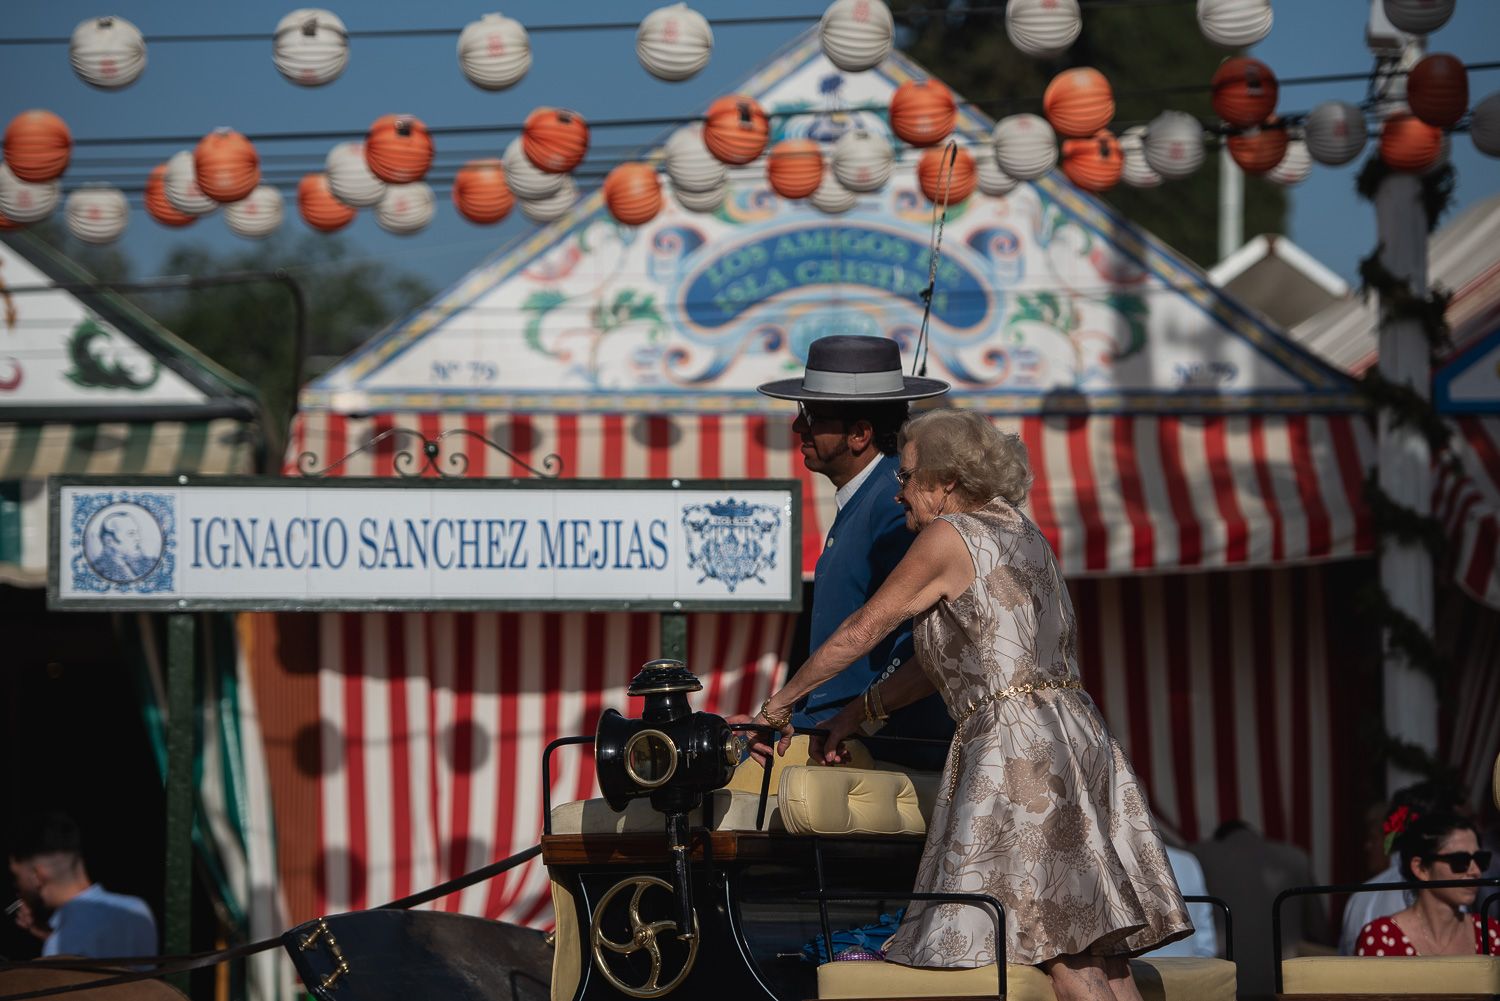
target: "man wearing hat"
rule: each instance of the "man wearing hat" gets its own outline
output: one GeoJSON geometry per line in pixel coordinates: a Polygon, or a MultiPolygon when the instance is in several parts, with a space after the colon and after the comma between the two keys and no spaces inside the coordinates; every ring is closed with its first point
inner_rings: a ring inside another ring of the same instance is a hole
{"type": "MultiPolygon", "coordinates": [[[[908,550],[915,536],[906,527],[903,507],[894,499],[899,490],[897,436],[909,413],[909,401],[940,396],[950,387],[942,381],[903,375],[899,346],[889,338],[832,334],[811,342],[804,377],[770,382],[757,387],[763,395],[798,402],[798,415],[792,427],[800,436],[803,461],[807,468],[828,478],[835,488],[838,512],[815,568],[809,643],[814,650],[875,593],[908,550]]],[[[818,726],[914,655],[909,622],[879,642],[873,650],[807,696],[792,718],[796,727],[818,726]]],[[[935,694],[893,713],[880,732],[884,736],[935,738],[947,742],[954,727],[940,696],[935,694]]],[[[876,739],[866,741],[872,754],[884,760],[929,769],[940,769],[947,745],[876,739]]]]}

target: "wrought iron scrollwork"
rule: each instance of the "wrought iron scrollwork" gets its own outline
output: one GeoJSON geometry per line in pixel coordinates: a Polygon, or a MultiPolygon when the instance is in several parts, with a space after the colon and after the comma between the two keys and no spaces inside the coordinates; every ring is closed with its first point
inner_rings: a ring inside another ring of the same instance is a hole
{"type": "Polygon", "coordinates": [[[381,432],[362,445],[322,468],[318,468],[320,460],[316,452],[306,451],[299,454],[296,464],[298,472],[305,477],[322,477],[339,468],[355,456],[374,450],[381,442],[398,437],[403,441],[412,438],[418,439],[418,443],[397,449],[392,458],[393,469],[402,478],[419,478],[431,471],[441,478],[449,479],[462,478],[468,474],[469,456],[462,449],[444,452],[443,441],[456,436],[463,436],[474,439],[507,457],[537,478],[558,478],[562,471],[562,459],[556,453],[548,453],[541,461],[540,469],[523,460],[510,450],[484,435],[466,428],[449,429],[430,438],[418,430],[402,427],[392,427],[381,432]]]}

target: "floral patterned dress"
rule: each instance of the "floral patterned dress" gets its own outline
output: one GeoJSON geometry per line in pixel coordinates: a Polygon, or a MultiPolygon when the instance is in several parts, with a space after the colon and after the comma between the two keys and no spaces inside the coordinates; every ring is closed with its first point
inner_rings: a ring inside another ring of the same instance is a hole
{"type": "MultiPolygon", "coordinates": [[[[1049,545],[1033,522],[999,498],[974,513],[943,517],[960,532],[975,563],[976,580],[964,593],[923,613],[915,622],[916,654],[958,723],[915,884],[918,892],[983,892],[1005,905],[1005,961],[1032,966],[1066,954],[1132,955],[1189,935],[1193,929],[1139,781],[1078,678],[1075,615],[1049,545]]],[[[996,961],[994,922],[988,911],[969,905],[913,902],[885,953],[889,961],[923,967],[976,967],[996,961]]]]}

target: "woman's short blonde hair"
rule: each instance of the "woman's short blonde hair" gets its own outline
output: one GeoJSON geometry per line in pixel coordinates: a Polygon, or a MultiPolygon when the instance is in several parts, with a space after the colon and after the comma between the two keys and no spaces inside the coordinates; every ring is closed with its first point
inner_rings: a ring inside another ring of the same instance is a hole
{"type": "Polygon", "coordinates": [[[983,505],[999,495],[1015,507],[1024,502],[1033,480],[1025,445],[1017,433],[999,430],[987,417],[975,412],[955,409],[935,409],[914,417],[903,426],[899,443],[902,450],[909,443],[915,446],[917,458],[916,476],[923,482],[955,482],[955,490],[971,503],[983,505]]]}

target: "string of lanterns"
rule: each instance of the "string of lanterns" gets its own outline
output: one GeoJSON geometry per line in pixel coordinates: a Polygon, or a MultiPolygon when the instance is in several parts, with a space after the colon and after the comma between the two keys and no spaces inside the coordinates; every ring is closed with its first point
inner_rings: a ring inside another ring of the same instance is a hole
{"type": "MultiPolygon", "coordinates": [[[[1090,67],[1067,68],[1053,78],[1042,97],[1043,114],[1011,114],[996,123],[988,143],[972,149],[960,145],[946,164],[940,146],[958,125],[958,102],[938,80],[909,80],[898,86],[887,109],[891,132],[918,150],[917,181],[927,199],[957,204],[977,190],[996,198],[1057,168],[1076,186],[1100,193],[1120,183],[1147,188],[1192,175],[1205,161],[1205,133],[1219,133],[1240,168],[1290,186],[1307,178],[1314,162],[1336,166],[1353,160],[1370,141],[1365,109],[1344,101],[1323,102],[1304,115],[1277,115],[1279,84],[1273,69],[1251,56],[1225,58],[1209,84],[1217,126],[1174,109],[1114,135],[1115,96],[1105,75],[1090,67]]],[[[829,147],[809,138],[786,138],[771,146],[771,116],[749,95],[727,95],[712,102],[702,120],[675,130],[661,158],[674,200],[692,212],[715,212],[727,197],[730,169],[764,160],[765,182],[776,194],[836,215],[890,182],[897,150],[882,131],[852,128],[829,147]]],[[[415,115],[394,114],[376,119],[361,142],[341,142],[328,152],[323,171],[306,174],[296,185],[298,214],[312,229],[332,233],[350,224],[361,208],[372,208],[379,226],[398,235],[417,232],[433,220],[437,199],[426,179],[437,151],[430,131],[415,115]]],[[[583,116],[566,108],[536,108],[501,156],[468,161],[454,175],[451,194],[458,213],[477,225],[497,224],[519,204],[525,217],[541,225],[563,216],[579,198],[573,172],[588,155],[591,129],[583,116]]],[[[152,169],[144,187],[146,212],[162,226],[183,227],[223,206],[226,225],[240,236],[262,239],[282,224],[285,200],[274,184],[263,183],[255,144],[234,130],[220,128],[152,169]]],[[[1389,115],[1379,124],[1379,155],[1393,169],[1424,172],[1443,157],[1447,130],[1467,128],[1480,152],[1500,157],[1500,92],[1469,108],[1467,68],[1451,54],[1433,53],[1411,68],[1407,78],[1407,109],[1389,115]]],[[[26,225],[48,217],[62,199],[58,179],[68,168],[73,142],[65,122],[47,110],[17,114],[4,133],[0,178],[0,225],[26,225]]],[[[282,18],[273,35],[273,61],[283,77],[301,86],[322,86],[339,77],[349,61],[349,32],[340,18],[323,9],[299,9],[282,18]]],[[[663,80],[687,80],[708,64],[714,40],[708,19],[679,2],[650,12],[636,31],[636,56],[647,71],[663,80]]],[[[883,0],[833,0],[819,23],[820,44],[827,59],[845,72],[864,72],[882,63],[894,45],[894,18],[883,0]]],[[[533,59],[525,26],[498,13],[469,23],[459,34],[458,59],[466,77],[487,91],[511,87],[527,73],[533,59]]],[[[93,87],[119,88],[138,78],[146,63],[144,37],[128,20],[111,16],[82,22],[72,36],[69,55],[76,72],[93,87]]],[[[1082,32],[1080,0],[1010,0],[1005,9],[1006,30],[1016,49],[1040,59],[1061,54],[1082,32]]],[[[660,213],[665,197],[655,161],[615,165],[603,182],[604,203],[620,224],[641,225],[660,213]]],[[[1197,18],[1205,39],[1228,49],[1263,40],[1273,24],[1270,0],[1197,0],[1197,18]]],[[[130,209],[120,189],[89,183],[69,193],[64,213],[71,233],[92,243],[107,243],[123,234],[130,209]]],[[[1427,34],[1451,18],[1455,0],[1384,0],[1387,17],[1399,30],[1427,34]]]]}

